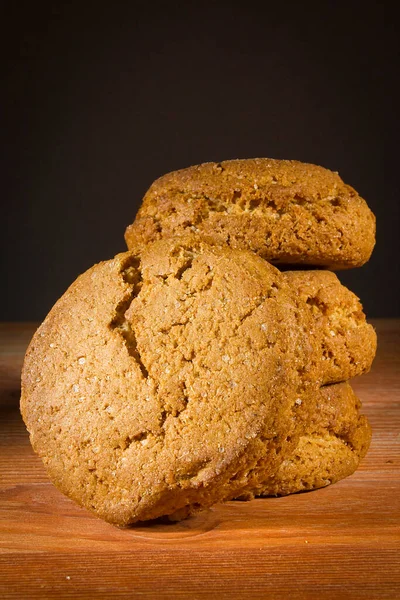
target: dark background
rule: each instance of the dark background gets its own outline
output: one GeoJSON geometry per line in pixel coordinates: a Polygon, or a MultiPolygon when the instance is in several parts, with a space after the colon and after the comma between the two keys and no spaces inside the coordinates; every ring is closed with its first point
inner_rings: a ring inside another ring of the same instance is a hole
{"type": "Polygon", "coordinates": [[[108,3],[25,2],[3,2],[1,14],[4,72],[2,140],[4,144],[1,181],[2,261],[3,266],[0,320],[41,320],[76,276],[93,264],[124,250],[123,232],[132,221],[140,200],[152,181],[166,172],[206,161],[253,157],[289,158],[319,164],[336,171],[365,198],[378,218],[377,246],[368,265],[339,275],[343,281],[360,296],[368,316],[399,316],[399,233],[397,131],[398,32],[394,15],[389,14],[383,3],[264,3],[262,9],[249,3],[165,4],[163,9],[153,4],[108,3]]]}

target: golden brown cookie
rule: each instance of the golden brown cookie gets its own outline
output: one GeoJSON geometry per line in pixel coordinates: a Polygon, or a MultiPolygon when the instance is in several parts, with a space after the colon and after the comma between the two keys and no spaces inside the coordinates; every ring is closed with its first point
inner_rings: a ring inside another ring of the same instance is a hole
{"type": "Polygon", "coordinates": [[[377,340],[374,328],[367,322],[360,302],[356,295],[342,285],[334,273],[327,271],[312,270],[314,271],[288,271],[283,274],[292,287],[309,308],[313,317],[316,330],[321,338],[322,380],[324,384],[344,381],[369,371],[376,352],[377,340]]]}
{"type": "Polygon", "coordinates": [[[41,456],[51,479],[60,490],[107,521],[121,525],[200,508],[238,496],[259,471],[264,480],[276,470],[278,464],[297,442],[302,430],[302,418],[297,418],[299,396],[304,399],[301,409],[304,419],[311,418],[309,401],[321,384],[314,340],[310,335],[311,313],[279,271],[251,252],[209,246],[201,241],[183,240],[160,241],[145,250],[140,259],[130,251],[95,266],[79,277],[56,304],[34,336],[26,355],[22,377],[21,409],[35,451],[41,456]]]}
{"type": "Polygon", "coordinates": [[[366,454],[371,440],[371,430],[367,417],[360,414],[361,404],[348,382],[323,386],[316,396],[315,410],[308,422],[304,423],[304,431],[293,451],[284,458],[275,474],[259,484],[252,490],[248,490],[247,497],[275,495],[285,495],[301,491],[310,490],[326,486],[350,475],[358,468],[360,461],[366,454]]]}
{"type": "Polygon", "coordinates": [[[322,266],[335,270],[360,266],[368,260],[375,243],[375,218],[364,200],[334,172],[319,166],[293,161],[266,159],[246,159],[202,164],[167,174],[155,181],[146,194],[133,224],[127,228],[125,236],[128,247],[136,252],[152,241],[191,232],[204,237],[211,243],[227,243],[230,247],[252,250],[273,264],[302,264],[322,266]]]}

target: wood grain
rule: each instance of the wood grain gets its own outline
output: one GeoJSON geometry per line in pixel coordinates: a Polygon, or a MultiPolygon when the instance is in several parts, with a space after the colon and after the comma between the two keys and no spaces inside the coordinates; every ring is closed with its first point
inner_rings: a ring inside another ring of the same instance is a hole
{"type": "Polygon", "coordinates": [[[373,439],[370,451],[357,472],[351,477],[327,488],[284,498],[256,500],[248,503],[229,502],[178,524],[153,523],[122,530],[100,521],[60,494],[49,482],[40,461],[32,452],[24,425],[19,414],[19,380],[24,351],[34,330],[34,324],[2,324],[0,328],[0,598],[231,598],[375,598],[400,598],[400,471],[400,320],[376,320],[380,349],[371,373],[352,382],[373,425],[373,439]]]}

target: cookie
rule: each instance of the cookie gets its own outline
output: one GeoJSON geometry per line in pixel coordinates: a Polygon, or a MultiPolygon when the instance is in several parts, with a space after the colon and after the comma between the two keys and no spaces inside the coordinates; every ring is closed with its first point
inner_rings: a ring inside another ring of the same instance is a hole
{"type": "Polygon", "coordinates": [[[263,480],[276,471],[278,465],[296,445],[302,432],[302,419],[297,419],[297,398],[304,398],[302,409],[305,418],[311,418],[312,403],[307,404],[321,384],[315,340],[310,335],[311,313],[278,270],[253,253],[183,239],[162,241],[145,249],[140,258],[130,251],[93,267],[76,280],[47,316],[33,338],[26,355],[22,375],[21,409],[34,450],[39,454],[53,483],[67,495],[108,522],[121,525],[201,508],[236,497],[257,474],[261,463],[263,480]]]}
{"type": "Polygon", "coordinates": [[[316,397],[315,410],[310,420],[305,423],[304,430],[293,452],[282,461],[275,474],[259,484],[255,488],[248,490],[245,496],[248,500],[255,496],[284,495],[324,487],[350,475],[358,468],[360,461],[366,454],[371,440],[371,430],[367,417],[360,414],[361,404],[348,382],[323,386],[316,397]]]}
{"type": "Polygon", "coordinates": [[[361,266],[369,259],[375,243],[375,218],[365,202],[352,187],[344,183],[338,174],[322,167],[295,161],[264,159],[248,159],[202,164],[167,174],[155,181],[147,192],[134,222],[126,229],[125,238],[129,249],[137,251],[152,241],[192,232],[207,239],[210,243],[227,244],[231,247],[251,250],[273,264],[314,265],[337,270],[361,266]]]}
{"type": "Polygon", "coordinates": [[[322,379],[324,384],[344,381],[367,372],[370,368],[376,352],[377,340],[374,328],[367,322],[360,302],[356,295],[342,285],[335,274],[328,271],[313,270],[311,271],[288,271],[283,274],[289,283],[308,307],[313,316],[315,327],[318,331],[321,341],[320,349],[322,360],[322,379]]]}

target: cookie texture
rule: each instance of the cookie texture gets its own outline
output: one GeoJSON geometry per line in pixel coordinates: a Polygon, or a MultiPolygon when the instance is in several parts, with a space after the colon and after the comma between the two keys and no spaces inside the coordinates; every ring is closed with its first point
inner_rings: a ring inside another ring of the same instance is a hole
{"type": "Polygon", "coordinates": [[[361,266],[369,259],[375,243],[375,218],[364,200],[334,172],[319,166],[293,161],[266,159],[231,160],[219,163],[206,163],[170,173],[156,180],[146,194],[134,222],[126,230],[125,237],[128,248],[137,251],[152,241],[192,232],[212,243],[225,243],[231,247],[251,250],[273,264],[301,264],[322,266],[335,270],[361,266]]]}
{"type": "MultiPolygon", "coordinates": [[[[327,486],[353,474],[368,451],[371,439],[371,428],[367,417],[361,413],[361,403],[348,382],[323,386],[314,394],[312,399],[303,395],[296,399],[296,421],[301,424],[301,434],[295,438],[288,436],[282,440],[279,454],[281,458],[274,472],[270,472],[269,457],[260,458],[255,469],[246,472],[241,493],[236,499],[241,500],[250,500],[256,497],[281,496],[304,491],[309,491],[327,486]]],[[[185,515],[178,513],[171,516],[174,520],[196,512],[196,507],[189,506],[185,515]]]]}
{"type": "Polygon", "coordinates": [[[315,409],[310,420],[305,423],[303,432],[293,452],[282,461],[275,474],[253,490],[253,495],[284,495],[324,487],[350,475],[358,468],[360,461],[366,454],[371,441],[371,429],[367,417],[360,413],[361,403],[348,382],[321,387],[316,397],[315,409]]]}
{"type": "Polygon", "coordinates": [[[368,324],[360,302],[356,295],[343,285],[334,273],[327,271],[314,270],[310,271],[286,271],[284,275],[289,283],[308,307],[313,317],[314,325],[320,338],[320,348],[322,363],[322,379],[325,384],[337,382],[341,382],[369,371],[376,353],[377,339],[374,328],[368,324]]]}
{"type": "Polygon", "coordinates": [[[27,352],[22,375],[21,411],[34,449],[40,455],[51,479],[60,490],[104,519],[120,526],[169,514],[179,515],[239,496],[249,483],[271,476],[288,453],[295,448],[313,409],[312,400],[321,383],[317,346],[311,334],[311,312],[278,270],[251,252],[211,246],[200,240],[164,240],[148,247],[140,257],[130,251],[95,266],[78,278],[54,307],[34,336],[27,352]],[[303,398],[300,417],[297,398],[303,398]]]}

